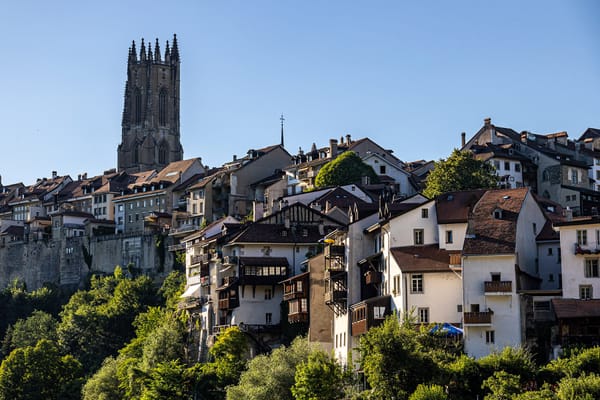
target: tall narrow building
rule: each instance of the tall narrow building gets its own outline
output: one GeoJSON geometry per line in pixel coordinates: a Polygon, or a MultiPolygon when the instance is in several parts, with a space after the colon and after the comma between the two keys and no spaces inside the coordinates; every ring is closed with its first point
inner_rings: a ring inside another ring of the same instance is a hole
{"type": "Polygon", "coordinates": [[[171,48],[167,40],[163,57],[157,38],[153,51],[151,43],[145,44],[142,37],[139,55],[134,40],[129,50],[122,123],[122,140],[118,148],[118,171],[135,172],[162,168],[171,162],[183,160],[183,150],[180,140],[180,59],[176,35],[174,35],[171,48]]]}

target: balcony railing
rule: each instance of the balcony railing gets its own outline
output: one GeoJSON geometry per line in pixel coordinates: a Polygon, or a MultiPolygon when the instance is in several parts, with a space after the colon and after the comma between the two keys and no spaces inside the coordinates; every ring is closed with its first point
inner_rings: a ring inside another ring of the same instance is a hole
{"type": "Polygon", "coordinates": [[[329,245],[324,248],[324,254],[326,258],[339,257],[344,257],[345,255],[345,246],[343,245],[329,245]]]}
{"type": "Polygon", "coordinates": [[[600,248],[598,247],[589,246],[578,244],[580,243],[575,243],[574,246],[574,254],[579,255],[600,254],[600,248]]]}
{"type": "Polygon", "coordinates": [[[298,312],[296,313],[290,313],[288,316],[288,322],[291,323],[305,323],[309,321],[309,316],[308,312],[298,312]]]}
{"type": "Polygon", "coordinates": [[[328,303],[335,303],[345,301],[347,297],[347,291],[345,290],[333,290],[329,291],[325,291],[325,302],[328,303]]]}
{"type": "Polygon", "coordinates": [[[464,312],[463,321],[465,325],[491,325],[491,321],[493,312],[491,311],[484,312],[464,312]]]}
{"type": "Polygon", "coordinates": [[[449,262],[450,266],[456,268],[461,266],[462,254],[460,253],[451,253],[449,262]]]}
{"type": "Polygon", "coordinates": [[[284,292],[283,299],[285,301],[287,301],[300,298],[306,298],[307,296],[304,290],[296,290],[296,286],[297,285],[293,284],[288,285],[286,284],[284,288],[284,292]]]}
{"type": "Polygon", "coordinates": [[[218,302],[218,308],[221,310],[231,310],[239,306],[239,299],[237,298],[226,298],[224,299],[219,299],[218,302]]]}
{"type": "Polygon", "coordinates": [[[380,297],[373,298],[351,305],[351,332],[352,336],[357,336],[366,333],[371,328],[380,325],[384,320],[386,316],[391,314],[391,296],[382,296],[380,297]]]}
{"type": "Polygon", "coordinates": [[[223,264],[228,265],[237,265],[238,263],[238,257],[236,256],[225,256],[223,259],[223,264]]]}
{"type": "Polygon", "coordinates": [[[486,295],[492,295],[497,294],[504,295],[508,295],[512,293],[512,281],[485,281],[484,284],[484,290],[486,295]]]}

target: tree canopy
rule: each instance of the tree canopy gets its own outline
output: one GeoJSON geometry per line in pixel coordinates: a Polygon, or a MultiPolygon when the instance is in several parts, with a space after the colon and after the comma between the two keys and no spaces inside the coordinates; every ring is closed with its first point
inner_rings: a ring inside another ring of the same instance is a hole
{"type": "Polygon", "coordinates": [[[423,194],[429,198],[433,198],[444,193],[454,191],[476,189],[487,189],[497,187],[498,181],[498,177],[494,167],[488,163],[474,158],[472,153],[468,151],[461,151],[456,148],[446,160],[442,159],[436,162],[433,169],[429,174],[426,180],[426,186],[423,194]]]}
{"type": "Polygon", "coordinates": [[[363,162],[359,156],[354,151],[346,151],[334,159],[323,166],[319,171],[315,179],[315,187],[340,186],[355,183],[360,183],[363,177],[369,177],[371,183],[376,183],[379,181],[377,176],[372,167],[363,162]]]}

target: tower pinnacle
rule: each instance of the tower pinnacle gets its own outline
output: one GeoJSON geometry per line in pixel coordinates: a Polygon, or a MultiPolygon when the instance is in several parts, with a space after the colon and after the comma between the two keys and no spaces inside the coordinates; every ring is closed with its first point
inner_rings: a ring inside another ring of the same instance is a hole
{"type": "Polygon", "coordinates": [[[281,146],[284,147],[284,123],[285,119],[283,113],[282,113],[280,118],[281,124],[281,146]]]}

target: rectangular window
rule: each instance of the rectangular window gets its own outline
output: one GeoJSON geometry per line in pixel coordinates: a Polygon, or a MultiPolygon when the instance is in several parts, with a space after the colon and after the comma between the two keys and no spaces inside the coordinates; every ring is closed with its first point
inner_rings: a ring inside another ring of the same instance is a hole
{"type": "Polygon", "coordinates": [[[446,243],[450,244],[453,243],[453,232],[452,230],[448,230],[447,232],[446,230],[446,243]]]}
{"type": "Polygon", "coordinates": [[[599,259],[586,259],[585,262],[585,267],[584,276],[587,278],[595,278],[599,277],[598,260],[599,259]]]}
{"type": "Polygon", "coordinates": [[[418,313],[419,323],[429,323],[429,308],[418,308],[418,313]]]}
{"type": "Polygon", "coordinates": [[[576,231],[577,239],[577,244],[580,245],[587,245],[587,230],[578,230],[576,231]]]}
{"type": "Polygon", "coordinates": [[[414,232],[414,245],[423,245],[424,243],[424,230],[422,229],[414,229],[413,234],[414,232]]]}
{"type": "Polygon", "coordinates": [[[266,319],[265,320],[267,325],[268,325],[272,324],[272,313],[266,313],[265,315],[266,319]]]}
{"type": "Polygon", "coordinates": [[[493,330],[488,330],[490,331],[486,331],[486,344],[491,344],[495,343],[495,331],[493,330]]]}
{"type": "Polygon", "coordinates": [[[385,317],[385,306],[375,306],[373,309],[374,315],[374,319],[384,319],[385,317]]]}
{"type": "Polygon", "coordinates": [[[536,235],[537,235],[537,225],[536,223],[532,223],[533,234],[536,235]]]}
{"type": "Polygon", "coordinates": [[[578,171],[576,170],[572,170],[571,173],[571,183],[576,184],[578,183],[578,171]]]}
{"type": "Polygon", "coordinates": [[[585,300],[592,299],[592,286],[590,285],[582,285],[579,287],[580,299],[585,300]]]}
{"type": "Polygon", "coordinates": [[[271,289],[265,289],[265,293],[264,296],[265,300],[270,300],[272,297],[272,293],[271,289]]]}
{"type": "Polygon", "coordinates": [[[547,253],[548,256],[551,256],[553,253],[553,248],[549,247],[547,253]]]}
{"type": "Polygon", "coordinates": [[[380,174],[385,174],[386,172],[386,166],[382,165],[381,165],[379,169],[380,169],[380,174]]]}
{"type": "Polygon", "coordinates": [[[414,293],[423,293],[423,275],[421,274],[414,274],[412,275],[411,276],[411,292],[414,293]]]}
{"type": "Polygon", "coordinates": [[[506,161],[504,163],[504,169],[507,171],[511,170],[510,169],[510,162],[506,161]]]}
{"type": "Polygon", "coordinates": [[[400,293],[400,289],[401,285],[400,284],[400,280],[401,276],[399,275],[395,275],[393,278],[393,293],[394,295],[398,295],[400,293]]]}
{"type": "Polygon", "coordinates": [[[600,230],[596,230],[596,244],[599,245],[600,245],[600,230]]]}
{"type": "Polygon", "coordinates": [[[458,304],[457,307],[457,311],[458,313],[462,313],[463,311],[463,309],[462,304],[458,304]]]}
{"type": "Polygon", "coordinates": [[[519,172],[521,171],[521,167],[519,163],[515,163],[514,167],[515,171],[515,172],[519,172]]]}
{"type": "Polygon", "coordinates": [[[428,211],[430,210],[426,209],[422,209],[421,212],[422,210],[422,218],[428,218],[428,211]]]}
{"type": "Polygon", "coordinates": [[[492,162],[494,163],[493,164],[496,170],[499,170],[500,168],[500,162],[496,160],[492,162]]]}

